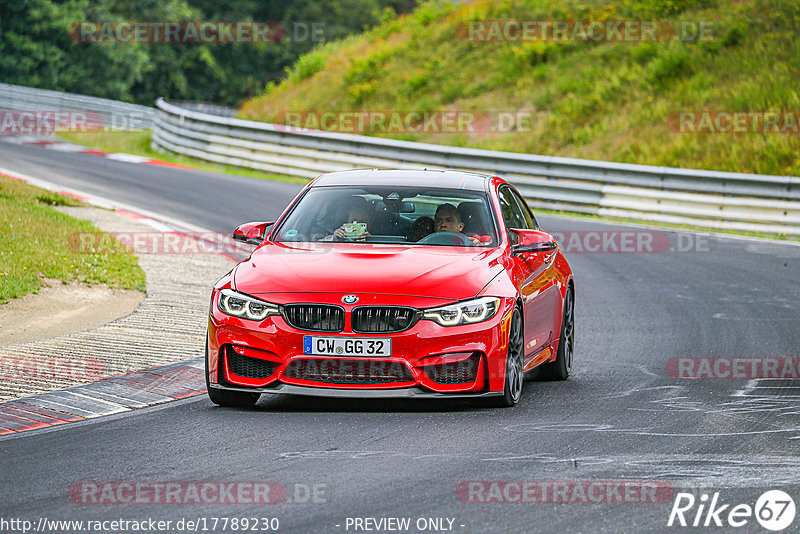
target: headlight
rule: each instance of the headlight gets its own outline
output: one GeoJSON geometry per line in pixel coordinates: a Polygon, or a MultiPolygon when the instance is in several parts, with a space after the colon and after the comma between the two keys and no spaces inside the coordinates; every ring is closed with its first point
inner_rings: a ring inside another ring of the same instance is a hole
{"type": "Polygon", "coordinates": [[[278,306],[243,294],[230,289],[223,289],[221,292],[218,306],[221,311],[229,315],[252,320],[260,321],[271,315],[279,315],[280,311],[278,306]]]}
{"type": "Polygon", "coordinates": [[[487,320],[494,316],[499,308],[500,298],[492,297],[484,297],[437,308],[433,308],[424,310],[423,319],[427,319],[432,320],[443,326],[451,326],[476,323],[487,320]]]}

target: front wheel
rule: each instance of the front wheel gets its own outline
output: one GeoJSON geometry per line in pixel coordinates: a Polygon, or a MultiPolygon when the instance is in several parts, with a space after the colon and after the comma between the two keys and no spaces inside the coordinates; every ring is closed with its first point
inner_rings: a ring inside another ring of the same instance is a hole
{"type": "Polygon", "coordinates": [[[574,351],[574,330],[575,326],[574,315],[574,293],[572,287],[568,285],[564,303],[564,310],[561,331],[556,361],[542,365],[542,378],[546,380],[565,380],[570,376],[573,361],[574,351]]]}
{"type": "Polygon", "coordinates": [[[517,404],[521,397],[523,387],[524,377],[523,351],[524,345],[522,316],[520,308],[517,306],[514,310],[511,323],[509,337],[506,366],[504,389],[503,396],[496,399],[496,405],[502,407],[511,407],[517,404]]]}
{"type": "Polygon", "coordinates": [[[208,334],[206,338],[205,355],[205,377],[208,397],[214,404],[225,407],[250,407],[254,406],[261,396],[257,393],[252,393],[215,389],[210,386],[209,375],[208,340],[208,334]]]}

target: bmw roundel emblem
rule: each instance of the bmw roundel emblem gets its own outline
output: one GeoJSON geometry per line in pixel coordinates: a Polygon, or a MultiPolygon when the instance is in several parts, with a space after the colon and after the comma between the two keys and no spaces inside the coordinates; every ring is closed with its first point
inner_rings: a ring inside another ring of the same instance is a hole
{"type": "Polygon", "coordinates": [[[359,299],[358,296],[354,295],[350,294],[352,295],[346,295],[342,298],[342,302],[346,304],[352,304],[356,303],[359,299]]]}

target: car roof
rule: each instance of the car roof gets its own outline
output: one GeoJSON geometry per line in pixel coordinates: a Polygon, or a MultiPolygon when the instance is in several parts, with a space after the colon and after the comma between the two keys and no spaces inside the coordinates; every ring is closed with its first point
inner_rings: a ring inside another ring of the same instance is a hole
{"type": "Polygon", "coordinates": [[[478,191],[487,191],[492,175],[456,170],[390,170],[368,169],[357,169],[327,173],[320,176],[314,181],[312,187],[356,185],[389,186],[409,186],[413,187],[430,186],[446,189],[456,189],[478,191]]]}

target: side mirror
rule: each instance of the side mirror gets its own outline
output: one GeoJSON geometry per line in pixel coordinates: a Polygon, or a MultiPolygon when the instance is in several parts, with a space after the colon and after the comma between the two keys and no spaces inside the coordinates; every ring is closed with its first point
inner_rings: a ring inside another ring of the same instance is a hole
{"type": "Polygon", "coordinates": [[[517,244],[512,246],[512,254],[517,254],[548,251],[556,249],[559,246],[553,236],[546,232],[536,230],[524,229],[510,229],[510,231],[515,233],[518,237],[517,244]]]}
{"type": "Polygon", "coordinates": [[[264,241],[266,234],[267,228],[275,224],[273,222],[250,222],[238,226],[234,231],[232,235],[233,240],[239,242],[254,245],[259,245],[264,241]]]}

